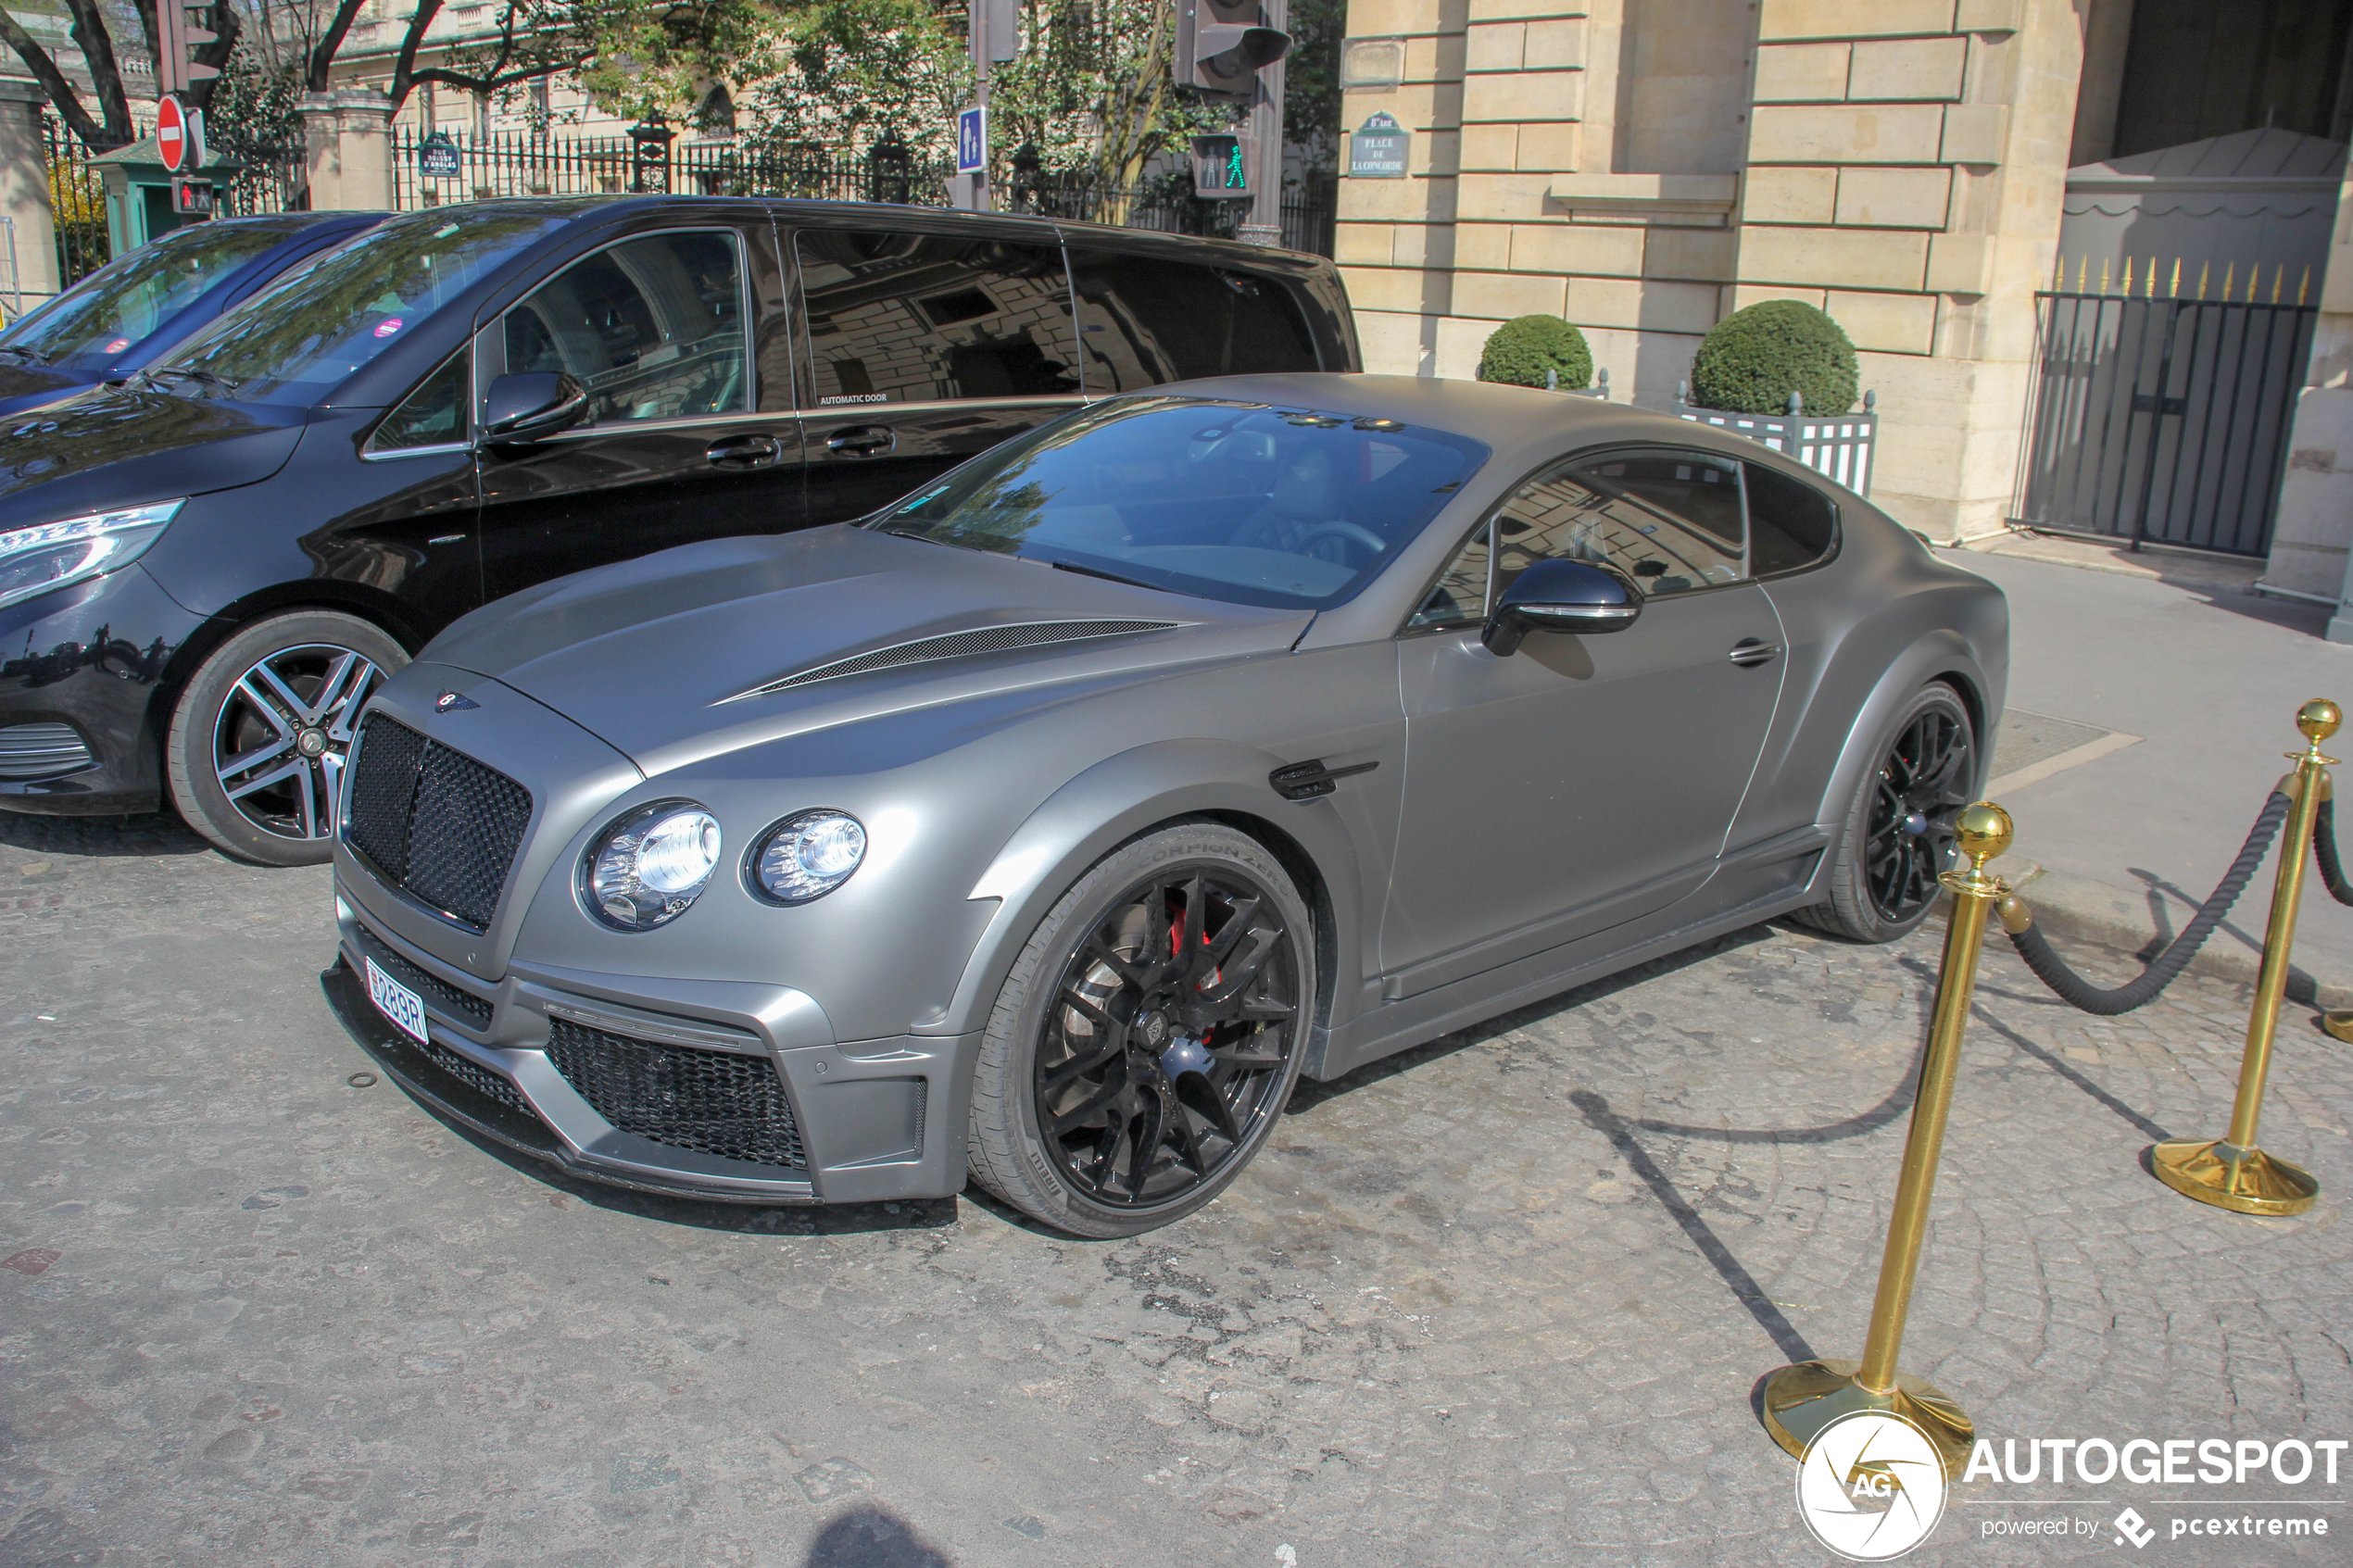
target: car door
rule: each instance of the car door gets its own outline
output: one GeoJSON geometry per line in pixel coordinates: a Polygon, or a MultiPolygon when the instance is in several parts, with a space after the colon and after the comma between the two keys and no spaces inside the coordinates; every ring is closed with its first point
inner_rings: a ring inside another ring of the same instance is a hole
{"type": "Polygon", "coordinates": [[[1389,996],[1407,997],[1655,911],[1693,892],[1708,876],[1754,771],[1779,696],[1781,635],[1774,608],[1748,572],[1739,464],[1700,452],[1640,447],[1567,460],[1523,482],[1466,543],[1398,641],[1408,765],[1399,848],[1381,945],[1389,996]],[[1642,612],[1631,626],[1611,634],[1532,633],[1511,657],[1497,658],[1481,645],[1478,629],[1491,599],[1533,562],[1560,556],[1613,565],[1642,589],[1642,612]]]}
{"type": "Polygon", "coordinates": [[[795,235],[801,310],[807,516],[812,524],[847,521],[873,511],[967,458],[1082,404],[1076,325],[1060,244],[892,230],[809,228],[795,235]]]}
{"type": "Polygon", "coordinates": [[[566,371],[590,393],[590,417],[580,426],[530,445],[485,445],[481,451],[481,536],[484,593],[492,599],[555,576],[707,538],[800,527],[799,433],[788,374],[775,375],[773,356],[755,355],[755,338],[784,311],[783,278],[770,226],[759,219],[738,224],[696,221],[619,239],[570,261],[477,332],[476,352],[493,372],[566,371]]]}

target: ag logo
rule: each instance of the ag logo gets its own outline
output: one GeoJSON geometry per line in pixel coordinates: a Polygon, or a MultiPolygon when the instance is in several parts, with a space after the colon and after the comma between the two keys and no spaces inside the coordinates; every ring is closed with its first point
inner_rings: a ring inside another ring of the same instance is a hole
{"type": "Polygon", "coordinates": [[[1822,1429],[1807,1448],[1799,1469],[1796,1501],[1810,1532],[1829,1549],[1854,1562],[1880,1562],[1900,1557],[1925,1539],[1940,1519],[1946,1497],[1946,1480],[1939,1457],[1925,1434],[1910,1421],[1890,1412],[1866,1411],[1844,1416],[1822,1429]]]}

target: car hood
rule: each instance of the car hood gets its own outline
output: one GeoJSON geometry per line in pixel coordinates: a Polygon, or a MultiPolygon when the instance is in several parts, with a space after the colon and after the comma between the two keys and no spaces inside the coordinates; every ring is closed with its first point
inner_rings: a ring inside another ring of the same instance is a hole
{"type": "Polygon", "coordinates": [[[0,416],[44,405],[94,383],[99,378],[98,373],[0,359],[0,416]]]}
{"type": "Polygon", "coordinates": [[[653,774],[740,747],[883,714],[987,696],[1150,677],[1177,666],[1260,656],[1290,648],[1313,619],[1312,612],[1227,605],[1055,570],[1035,562],[837,526],[795,534],[727,539],[682,547],[546,584],[473,612],[438,638],[422,659],[500,681],[588,729],[653,774]]]}
{"type": "Polygon", "coordinates": [[[250,484],[271,476],[284,464],[300,438],[306,414],[300,409],[178,396],[152,389],[102,388],[0,423],[0,526],[21,524],[250,484]]]}

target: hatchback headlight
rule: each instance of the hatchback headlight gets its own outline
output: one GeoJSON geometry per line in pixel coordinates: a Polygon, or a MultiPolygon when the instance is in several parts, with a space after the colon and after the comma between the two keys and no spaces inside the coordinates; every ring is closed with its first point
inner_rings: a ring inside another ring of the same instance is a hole
{"type": "Polygon", "coordinates": [[[156,541],[186,500],[182,498],[135,508],[96,513],[0,533],[0,608],[69,584],[112,571],[138,558],[156,541]]]}
{"type": "Polygon", "coordinates": [[[856,818],[834,809],[816,809],[799,812],[774,825],[756,841],[749,868],[753,889],[770,901],[788,905],[804,904],[829,893],[848,880],[862,861],[867,847],[866,831],[856,818]]]}
{"type": "Polygon", "coordinates": [[[722,856],[722,835],[718,822],[700,807],[688,801],[667,801],[640,809],[610,824],[592,845],[581,866],[582,900],[603,922],[623,931],[647,931],[665,923],[688,909],[706,886],[722,856]]]}

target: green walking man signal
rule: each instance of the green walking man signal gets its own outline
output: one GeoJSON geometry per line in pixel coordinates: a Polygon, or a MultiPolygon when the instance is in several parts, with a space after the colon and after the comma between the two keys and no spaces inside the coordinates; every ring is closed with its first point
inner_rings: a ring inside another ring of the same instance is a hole
{"type": "Polygon", "coordinates": [[[1250,181],[1250,139],[1235,133],[1199,134],[1191,138],[1194,171],[1194,194],[1203,199],[1246,199],[1254,194],[1250,181]]]}

